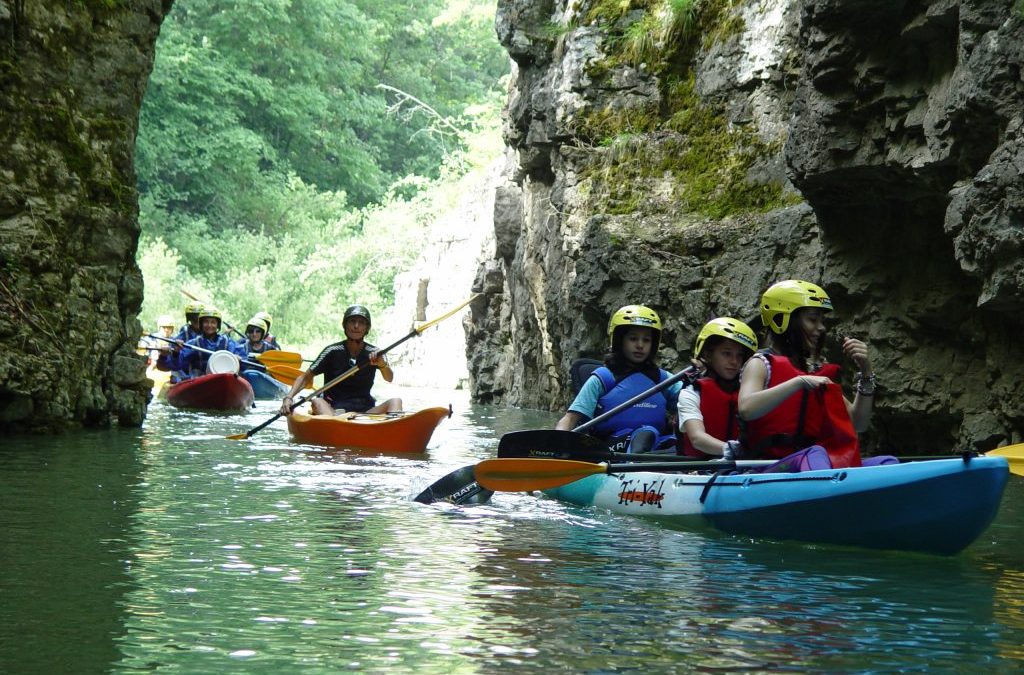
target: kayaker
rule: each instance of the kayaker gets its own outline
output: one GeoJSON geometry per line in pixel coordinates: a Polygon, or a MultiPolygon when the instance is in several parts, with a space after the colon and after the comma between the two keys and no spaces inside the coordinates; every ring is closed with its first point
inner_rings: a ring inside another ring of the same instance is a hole
{"type": "MultiPolygon", "coordinates": [[[[199,327],[199,315],[203,309],[202,304],[197,302],[189,302],[185,307],[186,324],[181,327],[173,338],[176,344],[160,341],[160,351],[155,365],[157,370],[164,372],[170,372],[169,382],[173,384],[190,378],[188,373],[180,368],[177,357],[186,341],[200,336],[199,327]]],[[[173,323],[171,329],[173,333],[173,323]]]]}
{"type": "Polygon", "coordinates": [[[199,322],[199,315],[203,309],[203,304],[195,301],[190,301],[184,308],[186,322],[179,330],[175,338],[183,344],[188,341],[194,338],[199,337],[202,333],[199,322]]]}
{"type": "Polygon", "coordinates": [[[758,348],[757,335],[747,324],[732,317],[718,317],[703,325],[695,341],[694,354],[704,374],[690,387],[685,387],[678,396],[678,420],[681,433],[680,454],[703,459],[734,459],[739,455],[740,433],[737,406],[740,373],[744,364],[758,348]]]}
{"type": "MultiPolygon", "coordinates": [[[[169,343],[158,339],[152,335],[144,335],[140,338],[136,352],[147,357],[147,367],[154,366],[154,353],[168,348],[169,343]]],[[[173,339],[172,337],[175,327],[173,318],[169,315],[161,315],[156,322],[157,328],[156,335],[169,339],[173,339]]]]}
{"type": "MultiPolygon", "coordinates": [[[[824,316],[834,308],[830,298],[820,286],[802,280],[785,280],[772,285],[761,297],[760,314],[769,337],[769,347],[754,354],[743,367],[737,412],[744,424],[745,456],[785,459],[767,470],[791,471],[862,466],[856,433],[866,430],[869,424],[875,387],[875,377],[865,342],[851,337],[843,338],[842,351],[858,366],[853,402],[844,397],[838,383],[839,365],[826,362],[822,354],[827,334],[824,316]]],[[[896,460],[890,457],[876,457],[862,464],[888,463],[896,460]]]]}
{"type": "MultiPolygon", "coordinates": [[[[604,360],[605,365],[597,368],[585,382],[574,400],[555,428],[561,430],[570,430],[641,393],[671,376],[668,372],[658,367],[656,359],[662,330],[660,318],[654,310],[642,305],[629,305],[620,308],[611,316],[608,326],[609,349],[604,360]]],[[[676,443],[672,425],[668,420],[668,412],[675,410],[681,384],[677,383],[664,391],[654,394],[593,428],[591,434],[606,439],[617,439],[627,452],[637,453],[671,449],[676,443]]]]}
{"type": "Polygon", "coordinates": [[[223,351],[232,351],[232,343],[230,339],[220,333],[222,322],[221,313],[214,307],[204,307],[199,314],[199,323],[202,334],[186,342],[182,348],[172,357],[175,369],[182,372],[190,378],[205,375],[210,354],[190,347],[197,347],[210,352],[223,351]]]}
{"type": "Polygon", "coordinates": [[[266,323],[266,330],[263,339],[266,342],[274,349],[280,350],[281,348],[275,336],[270,333],[272,322],[272,317],[266,310],[255,313],[254,318],[261,319],[266,323]]]}
{"type": "Polygon", "coordinates": [[[313,413],[319,415],[336,415],[344,412],[375,413],[400,412],[402,408],[401,398],[391,398],[378,405],[370,392],[378,369],[386,382],[392,382],[394,374],[385,359],[377,354],[377,348],[364,340],[372,325],[369,309],[361,305],[352,305],[345,310],[342,323],[346,340],[329,345],[321,352],[301,377],[297,378],[287,396],[283,399],[280,413],[290,415],[293,398],[314,381],[313,376],[323,374],[325,384],[356,366],[362,366],[356,373],[324,392],[322,398],[313,398],[312,403],[313,413]]]}
{"type": "MultiPolygon", "coordinates": [[[[264,320],[255,316],[246,323],[245,331],[246,339],[241,339],[234,342],[232,346],[232,351],[243,360],[257,361],[249,355],[258,354],[278,349],[266,341],[267,324],[264,320]]],[[[264,369],[243,363],[240,366],[242,371],[251,369],[258,370],[264,369]]]]}

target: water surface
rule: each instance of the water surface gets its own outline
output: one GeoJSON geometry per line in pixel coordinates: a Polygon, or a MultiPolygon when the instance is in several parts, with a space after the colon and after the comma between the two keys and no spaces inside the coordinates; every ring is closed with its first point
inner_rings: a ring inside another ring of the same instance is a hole
{"type": "Polygon", "coordinates": [[[153,404],[144,429],[6,439],[0,454],[0,566],[0,672],[24,672],[471,672],[564,670],[573,672],[804,671],[854,672],[1019,670],[1024,663],[1024,478],[1012,477],[997,521],[969,550],[952,558],[767,541],[671,530],[642,520],[563,505],[528,495],[500,494],[487,506],[420,505],[408,498],[452,470],[494,454],[497,437],[509,430],[552,426],[556,415],[469,405],[463,396],[408,390],[402,394],[412,406],[453,403],[456,415],[440,425],[426,454],[408,457],[334,451],[291,443],[282,420],[244,442],[223,439],[259,424],[276,411],[270,402],[245,415],[204,415],[153,404]]]}

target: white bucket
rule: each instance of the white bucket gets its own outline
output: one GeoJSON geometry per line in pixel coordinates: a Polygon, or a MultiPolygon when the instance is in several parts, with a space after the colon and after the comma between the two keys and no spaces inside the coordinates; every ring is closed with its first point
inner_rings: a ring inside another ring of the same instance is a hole
{"type": "Polygon", "coordinates": [[[219,350],[210,355],[207,365],[207,372],[211,374],[232,373],[238,373],[240,364],[237,356],[226,350],[219,350]]]}

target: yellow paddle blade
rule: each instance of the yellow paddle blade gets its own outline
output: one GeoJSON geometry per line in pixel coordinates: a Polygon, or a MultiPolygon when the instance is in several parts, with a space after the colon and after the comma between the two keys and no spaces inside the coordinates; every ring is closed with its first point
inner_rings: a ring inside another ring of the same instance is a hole
{"type": "Polygon", "coordinates": [[[441,322],[450,317],[479,297],[483,293],[474,293],[471,297],[443,315],[437,318],[422,324],[417,327],[414,327],[414,331],[418,334],[421,334],[432,326],[441,322]]]}
{"type": "Polygon", "coordinates": [[[569,460],[541,459],[532,458],[524,459],[508,459],[500,458],[481,461],[475,467],[474,474],[476,481],[485,488],[495,491],[527,491],[549,489],[570,483],[590,475],[605,473],[607,465],[569,460]]]}
{"type": "Polygon", "coordinates": [[[997,456],[1004,457],[1008,460],[1011,473],[1018,475],[1024,476],[1024,442],[1012,445],[993,449],[983,453],[987,456],[997,456]]]}
{"type": "Polygon", "coordinates": [[[288,352],[277,350],[272,350],[257,354],[249,354],[262,364],[278,364],[289,365],[297,368],[301,366],[302,360],[302,354],[295,352],[288,352]]]}
{"type": "Polygon", "coordinates": [[[297,379],[303,375],[304,371],[296,367],[284,365],[269,365],[267,368],[268,373],[273,377],[284,384],[293,385],[297,379]]]}

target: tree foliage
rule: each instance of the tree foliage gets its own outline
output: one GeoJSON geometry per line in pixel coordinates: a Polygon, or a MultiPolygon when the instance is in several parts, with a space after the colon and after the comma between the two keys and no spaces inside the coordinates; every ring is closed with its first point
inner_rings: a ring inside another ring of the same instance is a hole
{"type": "Polygon", "coordinates": [[[406,4],[364,0],[189,0],[177,2],[162,26],[155,64],[141,112],[136,157],[143,236],[139,256],[147,281],[144,321],[181,304],[172,287],[189,286],[191,292],[219,304],[240,323],[262,308],[288,321],[300,341],[337,333],[337,307],[355,299],[373,305],[390,301],[392,279],[418,248],[426,216],[453,167],[473,165],[480,129],[497,135],[497,109],[509,61],[493,35],[494,0],[420,0],[406,4]],[[426,186],[436,197],[417,197],[426,186]]]}

